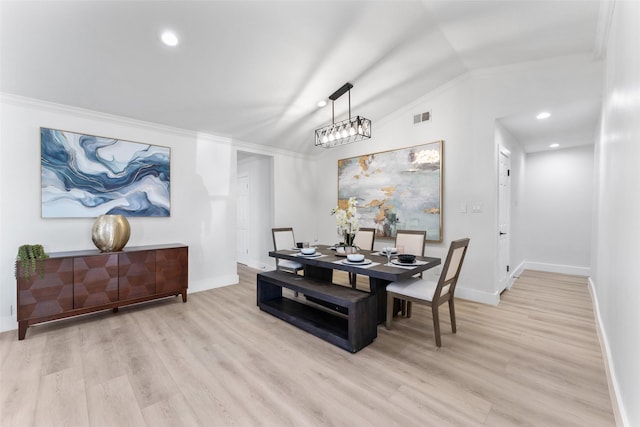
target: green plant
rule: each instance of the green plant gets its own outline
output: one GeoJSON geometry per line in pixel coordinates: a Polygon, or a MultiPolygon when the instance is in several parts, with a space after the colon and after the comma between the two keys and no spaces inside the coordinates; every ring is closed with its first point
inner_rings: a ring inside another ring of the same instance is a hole
{"type": "Polygon", "coordinates": [[[37,267],[41,277],[44,277],[44,262],[37,262],[49,257],[46,253],[42,245],[39,244],[33,245],[26,244],[19,247],[17,257],[16,269],[15,274],[17,278],[21,272],[28,281],[32,272],[35,273],[37,267]]]}

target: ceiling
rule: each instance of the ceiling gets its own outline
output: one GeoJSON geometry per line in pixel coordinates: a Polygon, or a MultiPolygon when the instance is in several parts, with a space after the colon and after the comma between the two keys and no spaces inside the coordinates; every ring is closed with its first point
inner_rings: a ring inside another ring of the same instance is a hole
{"type": "MultiPolygon", "coordinates": [[[[351,92],[352,112],[376,121],[456,77],[471,70],[575,54],[595,53],[600,1],[551,1],[541,0],[499,1],[404,1],[400,0],[324,1],[161,1],[11,1],[2,0],[0,7],[0,91],[194,131],[231,137],[241,141],[309,154],[319,151],[313,145],[313,130],[331,121],[331,105],[321,109],[315,105],[348,81],[355,85],[351,92]],[[158,38],[163,29],[173,29],[181,40],[176,48],[165,47],[158,38]]],[[[569,107],[570,118],[560,132],[567,135],[593,135],[599,104],[578,101],[569,107]]],[[[503,124],[536,152],[544,139],[524,117],[502,118],[503,124]]],[[[335,102],[336,120],[347,118],[346,95],[335,102]]]]}

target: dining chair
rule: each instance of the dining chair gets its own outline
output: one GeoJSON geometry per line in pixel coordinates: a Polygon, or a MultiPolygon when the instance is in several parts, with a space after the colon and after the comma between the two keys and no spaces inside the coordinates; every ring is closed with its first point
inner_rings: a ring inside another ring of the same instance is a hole
{"type": "Polygon", "coordinates": [[[463,262],[470,242],[469,237],[452,241],[442,271],[437,281],[430,279],[415,278],[391,283],[386,287],[387,297],[387,308],[385,325],[387,329],[391,329],[391,321],[393,314],[394,299],[399,299],[407,302],[406,317],[411,317],[412,306],[413,302],[431,307],[434,326],[434,334],[437,347],[441,347],[441,343],[438,307],[448,301],[451,322],[452,332],[456,334],[456,326],[454,302],[454,293],[463,262]]]}
{"type": "Polygon", "coordinates": [[[426,242],[426,230],[397,230],[395,242],[395,247],[399,249],[403,246],[403,252],[407,254],[413,254],[417,256],[423,256],[426,242]]]}
{"type": "MultiPolygon", "coordinates": [[[[418,256],[423,256],[426,242],[426,230],[397,230],[395,242],[395,246],[398,250],[398,253],[412,254],[418,256]]],[[[406,306],[402,303],[403,315],[406,306]]],[[[424,273],[419,273],[418,277],[422,278],[424,273]]]]}
{"type": "Polygon", "coordinates": [[[374,246],[375,234],[375,228],[360,228],[357,233],[354,240],[354,245],[361,249],[366,250],[372,251],[374,246]]]}
{"type": "MultiPolygon", "coordinates": [[[[374,246],[375,234],[375,228],[360,228],[355,236],[353,244],[358,248],[364,250],[372,251],[374,246]]],[[[352,288],[356,288],[356,281],[357,277],[356,273],[349,273],[349,281],[352,288]]]]}
{"type": "MultiPolygon", "coordinates": [[[[274,245],[274,250],[290,249],[295,248],[296,245],[293,230],[290,226],[285,228],[272,228],[272,233],[274,245]]],[[[276,271],[287,271],[296,274],[301,270],[303,270],[303,264],[294,261],[281,259],[276,258],[276,271]]]]}

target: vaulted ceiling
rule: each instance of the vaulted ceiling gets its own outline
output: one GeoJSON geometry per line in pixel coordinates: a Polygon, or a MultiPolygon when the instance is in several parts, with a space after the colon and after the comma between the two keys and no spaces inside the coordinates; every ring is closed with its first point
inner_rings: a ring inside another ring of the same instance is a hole
{"type": "MultiPolygon", "coordinates": [[[[270,1],[95,1],[1,1],[0,6],[0,91],[199,132],[232,137],[237,140],[305,153],[313,153],[313,130],[331,121],[331,107],[317,108],[317,103],[348,81],[354,84],[350,98],[353,112],[376,120],[419,98],[431,90],[471,70],[576,54],[596,54],[600,1],[523,0],[519,1],[372,1],[270,1]],[[165,28],[176,32],[181,42],[174,48],[163,45],[158,37],[165,28]]],[[[337,119],[346,115],[347,103],[342,97],[335,103],[337,119]]],[[[504,123],[519,136],[518,118],[505,118],[504,123]]],[[[587,114],[593,115],[600,107],[592,105],[587,114]]]]}

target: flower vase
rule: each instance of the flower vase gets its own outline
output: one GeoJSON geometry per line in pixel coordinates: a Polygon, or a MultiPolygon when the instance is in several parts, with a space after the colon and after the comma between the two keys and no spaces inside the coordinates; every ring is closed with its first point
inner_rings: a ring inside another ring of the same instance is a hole
{"type": "Polygon", "coordinates": [[[344,234],[344,241],[345,253],[348,254],[356,253],[358,249],[354,246],[355,234],[346,232],[344,234]]]}

